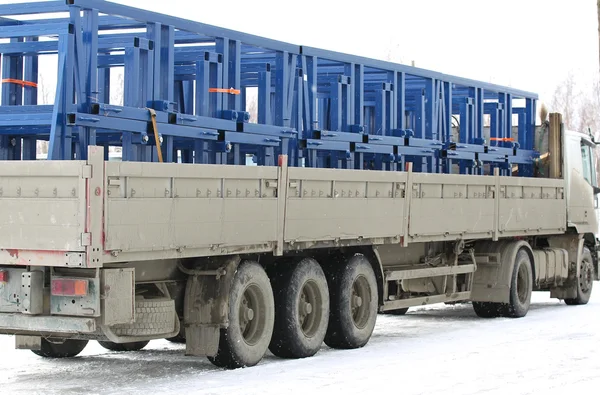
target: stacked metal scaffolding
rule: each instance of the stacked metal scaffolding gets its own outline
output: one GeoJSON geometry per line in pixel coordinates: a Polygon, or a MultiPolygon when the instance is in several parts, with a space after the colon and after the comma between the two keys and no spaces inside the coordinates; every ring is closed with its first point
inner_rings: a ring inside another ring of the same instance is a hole
{"type": "Polygon", "coordinates": [[[387,62],[299,46],[99,0],[72,0],[0,5],[0,52],[2,56],[2,100],[0,108],[0,159],[35,159],[36,140],[49,140],[49,159],[86,159],[87,145],[121,146],[123,161],[154,161],[220,164],[245,164],[248,154],[260,165],[274,165],[277,154],[287,154],[291,166],[393,170],[402,170],[407,162],[412,162],[415,171],[448,173],[458,168],[461,173],[483,174],[498,166],[505,175],[512,175],[512,166],[519,165],[519,175],[533,175],[536,94],[387,62]],[[38,105],[39,58],[52,55],[58,58],[57,93],[53,105],[38,105]],[[251,115],[246,110],[246,97],[252,89],[258,93],[256,122],[250,122],[251,115]],[[111,88],[124,80],[123,103],[110,103],[111,88]],[[119,81],[111,70],[122,68],[125,78],[119,81]],[[489,119],[490,136],[484,136],[484,120],[489,119]],[[518,138],[514,140],[510,130],[518,124],[518,138]]]}

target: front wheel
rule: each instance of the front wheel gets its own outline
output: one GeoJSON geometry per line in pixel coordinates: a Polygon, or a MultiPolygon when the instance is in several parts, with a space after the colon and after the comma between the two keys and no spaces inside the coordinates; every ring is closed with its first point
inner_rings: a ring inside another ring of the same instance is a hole
{"type": "Polygon", "coordinates": [[[215,365],[232,369],[253,366],[260,362],[267,350],[270,343],[273,331],[275,310],[273,293],[269,278],[262,267],[257,262],[245,261],[238,268],[231,285],[229,303],[229,326],[225,329],[221,329],[218,351],[216,356],[207,358],[215,365]]]}
{"type": "Polygon", "coordinates": [[[332,269],[328,277],[328,284],[330,292],[330,315],[328,329],[324,341],[330,348],[349,349],[362,347],[368,342],[373,332],[377,317],[378,293],[376,278],[371,265],[363,255],[355,255],[348,260],[345,265],[341,265],[332,269]]]}
{"type": "Polygon", "coordinates": [[[36,355],[47,358],[71,358],[76,356],[81,353],[88,343],[88,340],[77,340],[73,339],[59,340],[49,340],[42,337],[40,350],[30,350],[36,355]]]}
{"type": "Polygon", "coordinates": [[[524,317],[528,312],[530,305],[533,288],[533,273],[529,254],[524,249],[520,249],[516,256],[511,281],[509,304],[506,307],[506,317],[517,318],[524,317]]]}
{"type": "Polygon", "coordinates": [[[567,305],[584,305],[588,303],[591,296],[594,278],[594,269],[592,256],[590,250],[586,247],[584,247],[579,269],[579,276],[577,280],[577,297],[564,300],[567,305]]]}

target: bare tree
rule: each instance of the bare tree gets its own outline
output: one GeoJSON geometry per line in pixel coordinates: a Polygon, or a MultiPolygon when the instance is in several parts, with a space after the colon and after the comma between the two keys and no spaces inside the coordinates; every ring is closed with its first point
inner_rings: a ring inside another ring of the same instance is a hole
{"type": "Polygon", "coordinates": [[[551,108],[552,112],[560,112],[563,116],[563,121],[566,127],[570,129],[576,129],[577,125],[577,119],[579,103],[581,94],[577,89],[575,79],[572,73],[569,73],[566,79],[556,87],[552,101],[551,108]]]}

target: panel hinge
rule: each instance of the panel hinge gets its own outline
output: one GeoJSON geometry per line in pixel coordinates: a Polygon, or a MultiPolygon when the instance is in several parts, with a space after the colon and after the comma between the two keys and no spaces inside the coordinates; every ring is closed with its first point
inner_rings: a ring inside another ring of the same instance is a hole
{"type": "Polygon", "coordinates": [[[82,170],[82,178],[85,179],[90,179],[92,176],[92,166],[90,165],[83,165],[82,170]]]}
{"type": "Polygon", "coordinates": [[[81,245],[84,246],[91,246],[91,233],[87,232],[89,233],[82,233],[81,236],[81,245]]]}

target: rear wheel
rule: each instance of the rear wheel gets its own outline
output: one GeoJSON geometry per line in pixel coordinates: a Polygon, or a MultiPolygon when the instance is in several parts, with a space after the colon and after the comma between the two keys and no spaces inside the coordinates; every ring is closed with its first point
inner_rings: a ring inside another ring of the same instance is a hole
{"type": "Polygon", "coordinates": [[[88,342],[87,340],[77,340],[73,339],[61,340],[46,339],[42,338],[41,343],[41,350],[30,350],[36,355],[47,358],[69,358],[74,357],[81,353],[86,346],[88,342]]]}
{"type": "Polygon", "coordinates": [[[567,305],[584,305],[588,303],[591,296],[594,278],[594,269],[592,256],[590,250],[586,247],[584,247],[579,269],[579,276],[577,280],[577,297],[564,300],[567,305]]]}
{"type": "Polygon", "coordinates": [[[144,348],[150,341],[144,341],[124,343],[116,343],[108,341],[97,341],[103,348],[113,351],[123,351],[121,352],[130,351],[138,351],[144,348]]]}
{"type": "Polygon", "coordinates": [[[256,262],[246,261],[239,266],[231,285],[229,303],[229,326],[225,329],[221,329],[218,351],[216,356],[207,358],[216,366],[230,368],[248,367],[256,365],[263,357],[268,348],[273,331],[274,319],[274,299],[271,284],[263,268],[256,262]]]}
{"type": "Polygon", "coordinates": [[[527,252],[523,248],[516,255],[512,276],[510,291],[510,301],[507,307],[505,316],[515,318],[525,317],[529,309],[533,287],[533,275],[530,258],[527,252]]]}
{"type": "Polygon", "coordinates": [[[294,265],[281,273],[272,277],[272,283],[275,300],[275,327],[269,349],[274,355],[284,358],[304,358],[316,354],[322,345],[327,329],[329,317],[329,293],[326,278],[320,266],[315,260],[307,258],[294,265]]]}
{"type": "Polygon", "coordinates": [[[354,255],[345,264],[333,268],[329,274],[328,281],[330,292],[330,315],[328,329],[324,341],[331,348],[349,349],[362,347],[368,342],[372,334],[377,319],[378,295],[377,284],[374,272],[368,260],[363,255],[354,255]]]}

